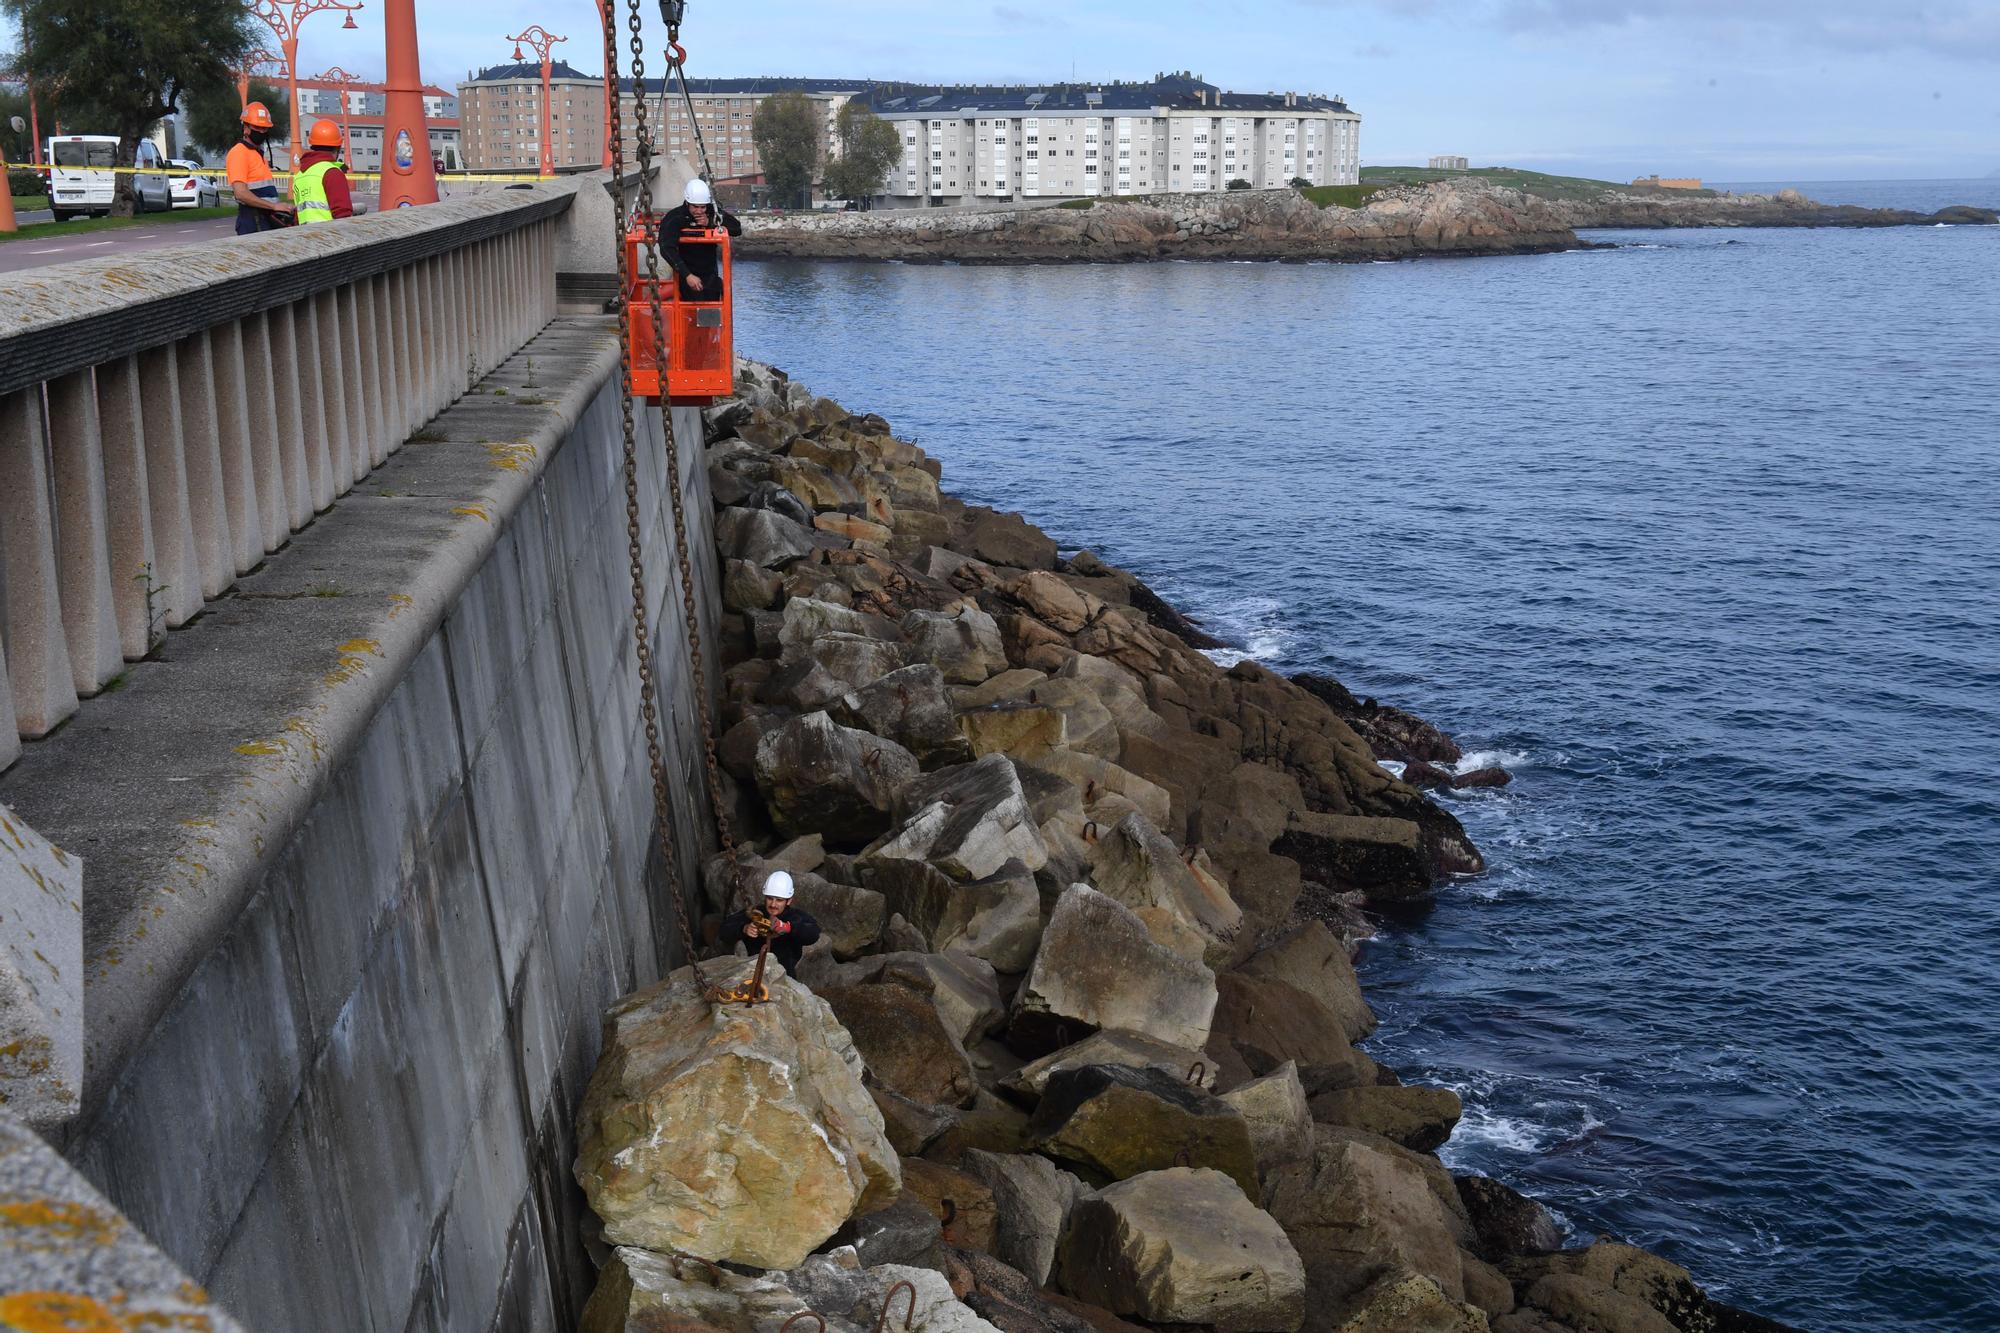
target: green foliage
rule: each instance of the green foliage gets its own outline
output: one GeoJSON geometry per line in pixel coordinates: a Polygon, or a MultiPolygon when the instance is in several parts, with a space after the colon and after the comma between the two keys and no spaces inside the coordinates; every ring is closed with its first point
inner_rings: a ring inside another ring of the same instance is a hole
{"type": "Polygon", "coordinates": [[[1250,181],[1240,177],[1228,181],[1225,188],[1229,191],[1245,191],[1254,188],[1250,181]]]}
{"type": "Polygon", "coordinates": [[[31,199],[37,207],[44,206],[46,194],[46,178],[43,173],[10,167],[7,174],[7,185],[10,196],[18,200],[31,199]]]}
{"type": "Polygon", "coordinates": [[[1312,188],[1313,183],[1308,179],[1301,177],[1295,177],[1290,180],[1289,184],[1292,188],[1299,189],[1308,189],[1312,188]]]}
{"type": "Polygon", "coordinates": [[[1629,188],[1617,182],[1562,176],[1505,167],[1476,168],[1463,172],[1414,167],[1362,167],[1360,173],[1364,183],[1391,184],[1418,184],[1469,177],[1550,199],[1597,199],[1607,190],[1629,188]]]}
{"type": "MultiPolygon", "coordinates": [[[[231,69],[252,46],[251,20],[240,0],[0,0],[0,8],[13,18],[22,35],[26,56],[15,61],[43,89],[71,132],[118,135],[120,164],[131,165],[137,141],[155,124],[171,113],[182,95],[231,81],[231,69]]],[[[113,212],[129,217],[135,205],[130,176],[121,176],[113,212]]]]}
{"type": "MultiPolygon", "coordinates": [[[[237,143],[241,135],[240,106],[235,80],[231,77],[221,84],[201,86],[192,90],[186,98],[183,125],[187,139],[204,149],[204,163],[218,166],[229,149],[237,143]]],[[[263,102],[276,122],[268,140],[273,143],[285,143],[289,133],[288,99],[284,91],[264,81],[253,79],[249,86],[249,100],[263,102]]]]}
{"type": "Polygon", "coordinates": [[[773,201],[788,206],[809,206],[811,188],[820,153],[820,113],[802,93],[785,92],[763,99],[755,113],[752,131],[773,201]]]}
{"type": "Polygon", "coordinates": [[[1321,208],[1332,206],[1347,208],[1361,208],[1371,196],[1386,187],[1382,184],[1365,183],[1358,185],[1328,186],[1311,186],[1301,189],[1300,194],[1321,208]]]}
{"type": "Polygon", "coordinates": [[[824,174],[824,188],[829,197],[860,201],[881,192],[886,177],[901,155],[901,139],[895,126],[877,116],[864,103],[849,100],[839,112],[835,125],[839,156],[827,164],[824,174]]]}
{"type": "Polygon", "coordinates": [[[52,236],[67,238],[79,233],[127,229],[135,227],[175,226],[198,221],[235,217],[238,207],[232,203],[225,206],[213,208],[183,209],[124,217],[115,216],[23,225],[16,233],[0,233],[0,244],[29,240],[44,240],[52,236]]]}
{"type": "Polygon", "coordinates": [[[1062,202],[1056,205],[1057,208],[1075,210],[1089,209],[1096,205],[1097,200],[1090,198],[1079,198],[1062,202]]]}

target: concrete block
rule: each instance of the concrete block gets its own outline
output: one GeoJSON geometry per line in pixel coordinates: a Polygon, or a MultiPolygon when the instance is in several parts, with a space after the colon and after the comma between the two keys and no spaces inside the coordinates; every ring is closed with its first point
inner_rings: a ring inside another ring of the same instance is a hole
{"type": "Polygon", "coordinates": [[[82,1087],[84,1058],[83,863],[34,832],[4,805],[0,805],[0,1103],[38,1130],[50,1134],[77,1112],[82,1087]]]}

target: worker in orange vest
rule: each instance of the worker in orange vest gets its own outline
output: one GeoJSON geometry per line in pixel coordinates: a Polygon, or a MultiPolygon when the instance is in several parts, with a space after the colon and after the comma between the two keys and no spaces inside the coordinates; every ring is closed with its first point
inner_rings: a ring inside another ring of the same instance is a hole
{"type": "Polygon", "coordinates": [[[293,221],[293,206],[280,198],[277,183],[269,163],[265,146],[274,124],[268,109],[260,102],[251,102],[239,113],[243,128],[241,141],[229,150],[225,162],[226,178],[239,207],[235,230],[239,236],[288,225],[293,221]]]}

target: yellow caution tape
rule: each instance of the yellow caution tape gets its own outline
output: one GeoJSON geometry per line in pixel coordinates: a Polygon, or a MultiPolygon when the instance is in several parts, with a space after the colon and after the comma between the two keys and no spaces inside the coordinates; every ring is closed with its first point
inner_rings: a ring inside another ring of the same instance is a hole
{"type": "MultiPolygon", "coordinates": [[[[80,173],[108,173],[122,175],[148,175],[177,177],[202,176],[223,177],[223,169],[210,168],[176,169],[63,165],[60,169],[80,173]]],[[[440,182],[532,182],[557,177],[542,177],[534,173],[447,173],[436,176],[440,182]]],[[[58,169],[49,165],[10,163],[9,170],[48,172],[58,169]]],[[[362,172],[350,170],[346,172],[350,180],[380,180],[384,176],[380,171],[362,172]]],[[[270,179],[289,179],[296,173],[274,169],[270,179]]]]}

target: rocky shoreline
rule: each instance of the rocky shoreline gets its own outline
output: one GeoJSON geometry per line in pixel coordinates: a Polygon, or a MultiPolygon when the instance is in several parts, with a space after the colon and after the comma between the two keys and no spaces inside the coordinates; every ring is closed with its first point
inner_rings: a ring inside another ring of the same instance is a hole
{"type": "Polygon", "coordinates": [[[1425,900],[1444,879],[1484,869],[1458,821],[1383,764],[1449,775],[1457,747],[1431,724],[1314,676],[1289,681],[1249,661],[1224,669],[1186,641],[1197,629],[1127,573],[1059,545],[1019,516],[966,505],[940,490],[941,467],[876,416],[855,415],[764,366],[741,364],[737,397],[707,412],[706,458],[724,578],[723,783],[742,849],[705,867],[706,937],[769,870],[786,869],[824,932],[789,978],[772,965],[770,1004],[711,1008],[698,986],[742,983],[753,964],[725,954],[624,998],[606,1016],[603,1053],[579,1111],[577,1178],[602,1224],[602,1270],[584,1333],[880,1329],[905,1310],[925,1333],[1122,1333],[1157,1327],[1247,1333],[1771,1333],[1782,1326],[1708,1299],[1683,1268],[1607,1238],[1568,1244],[1546,1209],[1493,1180],[1450,1173],[1435,1156],[1461,1115],[1455,1092],[1406,1083],[1358,1047],[1376,1025],[1351,963],[1374,910],[1425,900]]]}
{"type": "Polygon", "coordinates": [[[741,259],[859,260],[975,264],[1189,261],[1358,261],[1548,253],[1593,246],[1577,229],[1713,227],[1862,227],[1993,224],[2000,219],[1993,211],[1961,206],[1931,214],[1819,204],[1790,189],[1775,195],[1664,196],[1611,190],[1595,200],[1551,199],[1471,179],[1384,189],[1359,208],[1319,207],[1294,191],[1169,195],[1134,201],[1002,211],[911,210],[750,218],[736,252],[741,259]]]}

